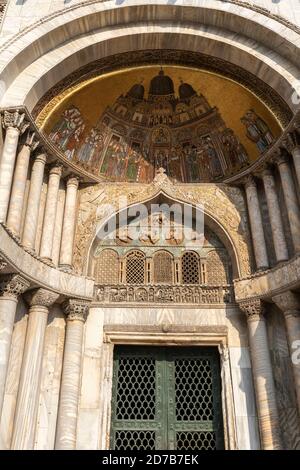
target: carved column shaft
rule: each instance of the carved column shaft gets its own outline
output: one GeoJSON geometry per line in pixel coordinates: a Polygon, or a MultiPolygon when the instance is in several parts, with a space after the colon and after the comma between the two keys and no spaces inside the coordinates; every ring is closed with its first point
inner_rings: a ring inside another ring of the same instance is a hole
{"type": "Polygon", "coordinates": [[[266,197],[268,209],[271,225],[272,234],[274,246],[277,262],[285,261],[288,260],[288,251],[281,217],[281,213],[279,204],[277,194],[274,178],[270,169],[266,168],[263,172],[262,175],[266,197]]]}
{"type": "Polygon", "coordinates": [[[62,238],[60,258],[60,266],[71,269],[72,265],[73,251],[73,247],[75,228],[76,210],[77,192],[79,181],[77,177],[72,177],[67,180],[66,199],[64,216],[62,238]]]}
{"type": "Polygon", "coordinates": [[[251,228],[251,232],[256,263],[258,269],[265,269],[269,267],[269,264],[265,239],[259,202],[256,184],[254,179],[251,176],[247,181],[245,187],[247,200],[247,204],[251,228]]]}
{"type": "Polygon", "coordinates": [[[26,214],[25,218],[23,234],[22,238],[22,242],[25,247],[33,251],[35,247],[35,242],[37,229],[40,200],[42,188],[44,174],[44,170],[46,161],[46,155],[43,153],[37,156],[33,164],[31,175],[29,194],[28,197],[26,214]]]}
{"type": "Polygon", "coordinates": [[[262,303],[258,300],[256,301],[240,303],[240,308],[247,316],[249,340],[252,368],[255,390],[260,432],[262,444],[262,448],[265,450],[281,449],[281,436],[276,397],[276,393],[267,335],[266,325],[262,313],[262,303]]]}
{"type": "Polygon", "coordinates": [[[15,163],[17,148],[20,134],[26,129],[23,123],[25,115],[21,115],[17,112],[11,113],[5,111],[4,116],[4,125],[6,128],[6,134],[0,164],[0,222],[6,222],[7,213],[9,202],[12,182],[15,163]]]}
{"type": "Polygon", "coordinates": [[[55,165],[50,170],[48,186],[46,202],[44,218],[42,234],[41,242],[40,255],[43,259],[52,260],[52,251],[54,235],[56,214],[57,209],[58,195],[60,180],[62,169],[61,165],[55,165]]]}
{"type": "Polygon", "coordinates": [[[25,143],[22,147],[17,157],[16,166],[14,175],[12,188],[8,213],[7,222],[8,227],[15,235],[19,236],[21,227],[22,215],[28,170],[29,163],[31,150],[34,149],[37,143],[33,141],[34,133],[30,137],[29,135],[25,143]]]}
{"type": "Polygon", "coordinates": [[[294,147],[291,153],[292,153],[293,160],[298,182],[299,188],[300,186],[300,143],[299,145],[294,147]]]}
{"type": "Polygon", "coordinates": [[[88,305],[85,301],[75,300],[70,300],[65,307],[65,311],[67,315],[66,335],[65,340],[64,354],[61,386],[58,415],[56,437],[55,449],[64,450],[76,449],[76,435],[78,407],[80,392],[80,380],[81,368],[82,348],[84,324],[88,309],[88,305]]]}
{"type": "Polygon", "coordinates": [[[19,275],[11,274],[0,277],[0,416],[3,403],[8,364],[11,345],[12,336],[17,304],[19,296],[29,288],[29,283],[19,275]]]}
{"type": "Polygon", "coordinates": [[[285,156],[283,155],[277,159],[277,162],[280,174],[281,180],[287,212],[290,225],[291,232],[294,248],[296,253],[300,251],[300,212],[299,203],[297,197],[295,186],[289,163],[285,156]]]}
{"type": "Polygon", "coordinates": [[[297,295],[290,291],[281,294],[276,296],[272,298],[274,302],[280,309],[283,313],[285,320],[289,348],[292,368],[294,379],[297,402],[299,413],[300,417],[300,364],[299,364],[293,360],[293,354],[295,351],[295,345],[299,345],[300,335],[300,299],[297,295]]]}
{"type": "Polygon", "coordinates": [[[23,357],[19,387],[16,408],[11,448],[21,450],[29,450],[34,448],[34,443],[40,388],[41,373],[44,345],[44,341],[49,308],[58,298],[58,294],[43,289],[39,289],[31,296],[28,322],[23,357]]]}

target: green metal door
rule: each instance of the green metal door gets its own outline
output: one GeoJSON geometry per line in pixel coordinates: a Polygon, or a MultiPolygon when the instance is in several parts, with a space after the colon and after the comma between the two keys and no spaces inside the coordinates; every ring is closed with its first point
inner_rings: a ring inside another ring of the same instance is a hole
{"type": "Polygon", "coordinates": [[[121,450],[185,450],[220,449],[224,447],[220,381],[219,358],[217,348],[192,348],[116,346],[114,354],[114,364],[112,402],[111,448],[121,450]]]}

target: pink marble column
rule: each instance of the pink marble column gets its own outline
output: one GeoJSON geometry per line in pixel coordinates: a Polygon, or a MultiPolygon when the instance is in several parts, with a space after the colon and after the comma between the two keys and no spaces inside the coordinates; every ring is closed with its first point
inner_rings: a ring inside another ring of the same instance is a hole
{"type": "Polygon", "coordinates": [[[54,237],[56,214],[57,208],[59,187],[62,170],[62,165],[56,162],[50,169],[48,185],[46,202],[43,225],[41,242],[40,253],[40,257],[45,259],[52,262],[52,250],[54,237]]]}
{"type": "Polygon", "coordinates": [[[71,176],[67,178],[66,187],[66,198],[64,215],[62,236],[60,256],[60,260],[59,262],[60,266],[70,270],[72,268],[73,250],[73,246],[75,230],[76,217],[76,213],[77,193],[79,181],[78,177],[71,176]]]}
{"type": "Polygon", "coordinates": [[[28,249],[34,251],[35,249],[35,242],[37,229],[39,210],[41,193],[42,189],[46,159],[46,153],[41,153],[36,156],[32,167],[30,185],[26,212],[23,232],[22,239],[22,244],[28,249]]]}
{"type": "Polygon", "coordinates": [[[78,411],[80,392],[81,363],[82,356],[83,338],[84,324],[88,310],[89,305],[85,300],[75,299],[68,301],[65,305],[65,312],[67,316],[66,334],[65,341],[62,376],[58,414],[56,436],[55,449],[64,450],[76,449],[76,434],[78,411]]]}
{"type": "Polygon", "coordinates": [[[22,219],[22,215],[28,170],[30,157],[31,152],[38,146],[38,142],[34,140],[34,133],[30,133],[27,137],[25,142],[18,153],[14,175],[7,220],[7,227],[18,237],[20,236],[20,232],[22,219]]]}
{"type": "Polygon", "coordinates": [[[27,128],[29,124],[25,123],[24,124],[25,114],[21,114],[17,111],[13,112],[4,111],[3,124],[6,129],[6,133],[0,163],[0,222],[6,222],[8,208],[12,183],[19,137],[27,128]]]}
{"type": "Polygon", "coordinates": [[[281,449],[281,438],[280,425],[277,405],[276,394],[272,365],[268,343],[268,339],[265,321],[263,314],[263,306],[260,300],[250,300],[239,303],[239,308],[247,315],[249,342],[253,377],[254,382],[261,440],[262,449],[267,450],[276,450],[281,449]]]}
{"type": "Polygon", "coordinates": [[[245,183],[245,187],[247,202],[247,204],[250,222],[252,239],[257,269],[260,270],[268,268],[269,264],[267,250],[264,233],[261,213],[256,184],[255,180],[251,174],[247,179],[245,183]]]}
{"type": "Polygon", "coordinates": [[[44,341],[49,309],[50,306],[55,303],[60,295],[44,289],[38,289],[31,294],[29,301],[30,307],[21,372],[15,415],[11,449],[22,450],[30,450],[34,448],[34,442],[39,399],[41,374],[42,363],[44,347],[44,341]]]}

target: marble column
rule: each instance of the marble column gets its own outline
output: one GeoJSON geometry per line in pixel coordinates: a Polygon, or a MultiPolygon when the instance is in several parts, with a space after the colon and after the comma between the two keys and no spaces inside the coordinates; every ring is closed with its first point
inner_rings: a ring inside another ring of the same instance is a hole
{"type": "Polygon", "coordinates": [[[30,283],[18,274],[9,274],[1,276],[0,280],[0,417],[2,408],[4,396],[6,379],[12,336],[17,304],[19,296],[29,288],[30,283]]]}
{"type": "Polygon", "coordinates": [[[277,163],[280,174],[283,191],[291,232],[294,248],[296,253],[300,252],[300,208],[299,203],[297,197],[296,190],[287,155],[282,151],[281,155],[276,159],[276,163],[277,163]]]}
{"type": "Polygon", "coordinates": [[[285,320],[287,335],[292,367],[295,385],[295,390],[297,399],[297,403],[300,417],[300,365],[293,361],[293,353],[295,352],[295,348],[299,346],[300,336],[300,297],[296,294],[291,291],[290,291],[280,294],[272,298],[274,302],[279,308],[283,313],[285,320]]]}
{"type": "Polygon", "coordinates": [[[22,212],[23,208],[26,185],[29,163],[31,151],[35,149],[38,144],[34,139],[34,133],[30,133],[18,154],[16,164],[13,181],[7,220],[7,227],[18,237],[20,236],[20,232],[22,219],[22,212]]]}
{"type": "Polygon", "coordinates": [[[59,187],[62,170],[62,165],[55,163],[50,169],[48,185],[44,217],[42,233],[40,252],[40,257],[50,261],[52,261],[52,251],[54,235],[55,227],[56,214],[57,208],[59,187]]]}
{"type": "Polygon", "coordinates": [[[46,161],[46,157],[45,153],[41,153],[36,156],[32,167],[30,185],[27,203],[26,215],[25,216],[24,226],[22,238],[22,244],[28,249],[34,251],[38,220],[40,201],[41,194],[43,182],[45,165],[46,161]]]}
{"type": "Polygon", "coordinates": [[[277,450],[281,448],[281,438],[280,425],[276,397],[276,393],[270,354],[265,320],[263,314],[263,308],[261,300],[254,300],[252,301],[244,301],[239,304],[241,310],[247,315],[249,342],[252,367],[252,371],[255,389],[261,441],[262,449],[267,450],[277,450]]]}
{"type": "Polygon", "coordinates": [[[281,215],[281,212],[279,204],[275,182],[272,172],[270,168],[267,167],[263,170],[262,175],[267,203],[269,216],[271,225],[272,234],[276,258],[277,262],[280,262],[288,260],[288,250],[285,237],[281,215]]]}
{"type": "Polygon", "coordinates": [[[59,295],[53,292],[42,289],[38,289],[33,292],[28,300],[30,304],[27,330],[26,335],[20,379],[17,400],[14,423],[11,449],[26,450],[30,450],[34,448],[34,443],[40,388],[41,371],[44,347],[44,341],[49,309],[50,306],[58,299],[59,295]]]}
{"type": "Polygon", "coordinates": [[[52,261],[55,266],[58,266],[59,262],[60,251],[61,245],[62,231],[64,214],[65,202],[65,192],[64,182],[60,180],[60,186],[58,196],[57,210],[56,213],[55,228],[52,251],[52,261]]]}
{"type": "Polygon", "coordinates": [[[293,158],[294,165],[298,183],[298,184],[300,188],[300,134],[298,131],[294,131],[289,134],[288,139],[288,144],[287,146],[293,158]]]}
{"type": "Polygon", "coordinates": [[[59,263],[61,267],[68,269],[72,269],[73,247],[75,229],[76,215],[77,192],[78,188],[79,180],[76,176],[71,176],[67,179],[66,186],[66,198],[63,225],[62,240],[61,244],[60,259],[59,263]]]}
{"type": "Polygon", "coordinates": [[[247,179],[245,183],[245,187],[249,217],[250,220],[251,232],[255,257],[257,269],[262,270],[268,268],[269,264],[263,226],[261,213],[256,184],[255,180],[251,174],[247,179]]]}
{"type": "Polygon", "coordinates": [[[88,304],[85,300],[68,300],[65,306],[65,312],[67,316],[67,321],[61,385],[57,425],[56,436],[55,449],[64,450],[76,449],[76,433],[80,392],[81,362],[82,358],[84,322],[88,311],[88,304]]]}
{"type": "Polygon", "coordinates": [[[3,122],[6,132],[0,163],[0,222],[6,222],[8,208],[12,183],[19,137],[26,129],[29,125],[24,123],[25,114],[21,114],[17,111],[12,113],[5,110],[4,115],[3,122]]]}

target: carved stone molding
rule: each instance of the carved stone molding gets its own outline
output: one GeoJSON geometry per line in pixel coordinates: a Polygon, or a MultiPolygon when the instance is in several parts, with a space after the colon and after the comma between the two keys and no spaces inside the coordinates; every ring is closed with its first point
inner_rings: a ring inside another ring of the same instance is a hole
{"type": "Polygon", "coordinates": [[[252,300],[239,302],[239,307],[242,312],[247,316],[247,320],[250,321],[255,321],[263,319],[263,316],[265,311],[263,302],[259,299],[254,299],[252,300]]]}
{"type": "Polygon", "coordinates": [[[288,291],[281,294],[272,297],[273,302],[277,305],[282,312],[287,315],[298,316],[300,317],[300,297],[295,293],[291,291],[288,291]]]}
{"type": "Polygon", "coordinates": [[[13,112],[5,111],[4,110],[3,116],[3,120],[2,124],[5,129],[11,127],[15,128],[22,134],[27,130],[30,124],[29,123],[25,121],[25,113],[21,113],[17,110],[13,112]]]}
{"type": "Polygon", "coordinates": [[[85,300],[77,299],[70,299],[64,303],[63,306],[68,321],[80,321],[85,322],[88,312],[90,303],[85,300]]]}
{"type": "Polygon", "coordinates": [[[42,288],[40,288],[30,292],[26,295],[26,298],[28,302],[31,307],[35,306],[44,307],[48,308],[56,302],[60,295],[56,293],[42,288]]]}
{"type": "Polygon", "coordinates": [[[17,274],[8,274],[0,277],[0,297],[7,297],[11,298],[16,299],[22,294],[30,287],[30,283],[25,279],[21,276],[17,274]]]}

